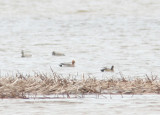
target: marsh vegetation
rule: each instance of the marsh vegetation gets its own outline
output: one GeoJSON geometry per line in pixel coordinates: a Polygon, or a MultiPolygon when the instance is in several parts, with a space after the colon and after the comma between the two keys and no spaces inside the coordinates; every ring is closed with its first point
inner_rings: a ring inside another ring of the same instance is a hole
{"type": "Polygon", "coordinates": [[[36,98],[36,95],[48,96],[49,95],[60,95],[67,98],[70,98],[70,95],[74,95],[76,97],[83,97],[86,95],[95,95],[97,96],[106,94],[109,95],[113,95],[118,94],[123,96],[125,94],[133,95],[140,94],[159,94],[160,92],[160,80],[158,76],[154,75],[150,75],[150,76],[146,75],[142,77],[137,77],[139,76],[132,78],[126,77],[122,75],[121,76],[120,78],[112,77],[107,77],[103,79],[97,79],[93,77],[85,77],[83,74],[82,78],[68,77],[64,77],[59,75],[54,72],[50,75],[42,73],[36,73],[33,75],[26,75],[19,73],[18,72],[15,76],[11,76],[9,75],[4,77],[0,76],[0,98],[29,98],[29,96],[34,95],[36,98]]]}

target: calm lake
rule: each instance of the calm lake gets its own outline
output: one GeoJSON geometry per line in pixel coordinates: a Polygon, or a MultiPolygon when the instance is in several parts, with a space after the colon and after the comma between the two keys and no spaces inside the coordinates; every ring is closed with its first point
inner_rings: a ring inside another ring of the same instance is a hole
{"type": "Polygon", "coordinates": [[[76,115],[105,115],[154,115],[159,115],[160,113],[160,96],[146,95],[138,95],[131,97],[133,96],[123,96],[123,99],[121,96],[117,95],[113,95],[111,99],[110,96],[105,96],[105,98],[101,96],[97,100],[96,96],[89,96],[84,98],[72,99],[6,99],[0,100],[0,111],[2,115],[76,115]]]}
{"type": "Polygon", "coordinates": [[[33,73],[33,71],[50,72],[50,66],[56,72],[63,74],[83,74],[91,74],[101,76],[100,69],[105,66],[110,68],[113,64],[115,67],[114,75],[120,72],[127,75],[159,74],[160,64],[160,13],[159,15],[160,7],[160,1],[146,0],[132,0],[128,1],[116,0],[84,0],[86,1],[78,0],[35,0],[8,0],[6,1],[1,1],[0,4],[1,9],[0,12],[0,53],[0,67],[1,73],[13,73],[17,71],[24,73],[33,73]],[[60,68],[59,64],[63,62],[71,62],[73,58],[76,62],[76,68],[60,68]],[[21,49],[28,53],[32,54],[32,58],[21,58],[21,49]],[[60,52],[65,54],[65,56],[57,57],[59,56],[52,56],[52,51],[60,52]]]}

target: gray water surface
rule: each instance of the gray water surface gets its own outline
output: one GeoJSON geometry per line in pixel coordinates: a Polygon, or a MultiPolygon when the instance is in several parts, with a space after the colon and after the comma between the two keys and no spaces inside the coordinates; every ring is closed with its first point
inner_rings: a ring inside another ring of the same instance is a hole
{"type": "Polygon", "coordinates": [[[159,115],[160,113],[160,107],[159,109],[160,103],[159,96],[147,95],[138,95],[130,96],[124,95],[123,98],[119,95],[115,96],[116,95],[112,95],[110,99],[110,96],[105,96],[105,98],[101,96],[99,97],[101,98],[94,98],[97,96],[90,96],[85,98],[71,99],[24,99],[6,99],[0,100],[0,111],[2,115],[75,115],[73,114],[80,115],[98,115],[96,114],[103,115],[136,115],[159,115]]]}
{"type": "Polygon", "coordinates": [[[160,7],[160,1],[144,0],[132,0],[128,1],[116,0],[117,1],[109,0],[84,0],[86,1],[78,0],[33,0],[9,0],[5,1],[0,1],[0,44],[0,67],[1,73],[13,73],[17,71],[24,73],[34,73],[32,71],[49,72],[51,66],[55,72],[66,75],[71,74],[92,74],[96,76],[102,76],[100,69],[105,66],[110,67],[113,65],[115,66],[115,74],[122,72],[123,74],[130,75],[159,74],[160,64],[160,13],[159,15],[160,7]],[[62,62],[71,62],[72,59],[76,60],[76,68],[61,68],[57,65],[62,62]],[[21,51],[22,49],[32,54],[32,58],[21,58],[21,51]],[[67,56],[61,57],[55,57],[51,55],[52,51],[56,51],[64,53],[67,56]]]}

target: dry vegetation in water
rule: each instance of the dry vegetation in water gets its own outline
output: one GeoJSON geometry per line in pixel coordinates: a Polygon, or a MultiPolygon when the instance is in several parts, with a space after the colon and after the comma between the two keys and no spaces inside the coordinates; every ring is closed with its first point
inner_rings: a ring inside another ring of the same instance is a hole
{"type": "Polygon", "coordinates": [[[101,80],[94,78],[87,78],[85,79],[82,75],[82,79],[68,78],[64,78],[60,76],[53,72],[53,75],[49,76],[46,74],[35,73],[35,75],[31,76],[28,75],[24,76],[25,75],[19,73],[15,76],[9,77],[11,76],[5,77],[0,77],[0,98],[27,98],[27,95],[66,95],[69,99],[70,95],[81,96],[91,94],[101,95],[106,94],[112,95],[117,94],[123,95],[124,94],[128,94],[132,95],[137,94],[159,94],[160,92],[160,81],[158,77],[153,75],[149,76],[146,75],[144,78],[138,78],[138,77],[131,79],[121,76],[121,78],[115,78],[101,79],[101,80]]]}

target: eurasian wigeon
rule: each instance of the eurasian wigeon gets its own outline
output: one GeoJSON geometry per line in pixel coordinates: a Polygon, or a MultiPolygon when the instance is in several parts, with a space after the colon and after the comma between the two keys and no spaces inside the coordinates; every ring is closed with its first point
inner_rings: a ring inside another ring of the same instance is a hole
{"type": "Polygon", "coordinates": [[[71,63],[62,63],[58,65],[61,67],[63,66],[68,67],[74,67],[75,65],[75,59],[74,61],[73,59],[71,63]]]}
{"type": "Polygon", "coordinates": [[[101,69],[101,72],[107,71],[108,72],[114,72],[114,66],[111,66],[111,68],[103,67],[105,68],[101,69]]]}
{"type": "Polygon", "coordinates": [[[53,50],[52,55],[57,56],[66,56],[62,53],[59,53],[54,51],[53,50]]]}
{"type": "Polygon", "coordinates": [[[27,57],[32,57],[32,55],[30,54],[25,54],[23,50],[21,52],[21,56],[22,58],[27,57]]]}

